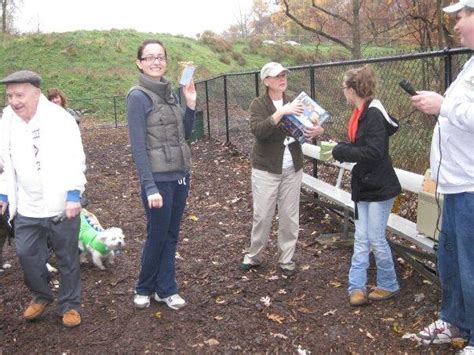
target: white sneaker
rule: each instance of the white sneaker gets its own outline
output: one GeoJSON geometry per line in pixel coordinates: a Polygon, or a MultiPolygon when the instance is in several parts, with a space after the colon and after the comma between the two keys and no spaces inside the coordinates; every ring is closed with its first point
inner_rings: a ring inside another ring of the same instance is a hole
{"type": "Polygon", "coordinates": [[[437,344],[447,344],[452,343],[454,339],[460,338],[466,340],[467,340],[467,335],[455,326],[442,320],[439,319],[423,329],[423,330],[416,334],[420,342],[426,345],[437,344]]]}
{"type": "Polygon", "coordinates": [[[177,310],[185,306],[186,304],[185,300],[178,294],[172,295],[168,297],[164,298],[160,298],[155,292],[154,296],[154,299],[158,302],[162,302],[166,303],[168,307],[172,309],[177,310]]]}
{"type": "Polygon", "coordinates": [[[463,355],[474,355],[474,346],[467,346],[464,348],[459,352],[456,354],[463,355]]]}
{"type": "Polygon", "coordinates": [[[134,303],[135,307],[139,309],[143,309],[149,307],[150,305],[150,296],[144,295],[135,294],[134,299],[134,303]]]}

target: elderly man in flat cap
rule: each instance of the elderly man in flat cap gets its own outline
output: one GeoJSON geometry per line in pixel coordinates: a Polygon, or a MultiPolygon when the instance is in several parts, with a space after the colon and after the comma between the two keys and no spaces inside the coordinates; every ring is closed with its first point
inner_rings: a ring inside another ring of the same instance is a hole
{"type": "Polygon", "coordinates": [[[17,254],[24,272],[25,283],[34,296],[23,315],[26,320],[35,320],[41,316],[54,297],[49,285],[49,273],[46,266],[48,255],[47,239],[49,239],[55,254],[60,275],[60,285],[58,297],[58,310],[66,327],[74,327],[81,323],[80,309],[81,305],[80,296],[81,291],[78,246],[78,232],[80,224],[80,196],[84,190],[86,181],[84,173],[85,158],[79,130],[74,118],[61,107],[47,100],[40,90],[41,78],[36,72],[23,70],[14,73],[0,80],[0,84],[6,84],[6,96],[9,104],[4,110],[0,125],[0,159],[4,164],[4,171],[0,175],[0,213],[5,213],[8,204],[10,211],[10,218],[15,218],[14,224],[17,254]]]}
{"type": "MultiPolygon", "coordinates": [[[[435,344],[450,343],[456,338],[465,338],[469,344],[462,350],[462,354],[474,354],[474,144],[474,56],[470,57],[455,80],[449,87],[444,96],[430,91],[420,91],[412,97],[412,104],[424,113],[439,116],[433,135],[430,159],[433,180],[437,181],[437,190],[444,195],[442,226],[439,237],[438,260],[437,264],[442,288],[442,300],[439,319],[427,326],[416,335],[424,344],[435,344]]],[[[462,45],[474,50],[474,0],[462,0],[443,9],[443,11],[456,15],[456,23],[454,30],[458,35],[462,45]]]]}

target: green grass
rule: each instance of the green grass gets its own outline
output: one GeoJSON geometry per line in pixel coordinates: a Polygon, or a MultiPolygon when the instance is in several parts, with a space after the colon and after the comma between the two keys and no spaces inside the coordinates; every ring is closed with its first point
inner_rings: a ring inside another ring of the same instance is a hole
{"type": "MultiPolygon", "coordinates": [[[[71,102],[71,106],[84,114],[108,121],[113,118],[114,107],[118,111],[120,118],[124,116],[123,98],[131,87],[136,83],[138,72],[135,63],[137,47],[144,39],[157,38],[165,43],[169,57],[167,78],[176,84],[180,71],[179,61],[193,61],[196,65],[195,82],[227,73],[259,70],[264,63],[271,61],[278,61],[287,66],[325,62],[350,58],[349,52],[341,47],[326,45],[303,45],[294,47],[283,44],[266,46],[255,40],[228,43],[220,37],[207,46],[204,42],[184,37],[165,34],[142,33],[131,30],[111,30],[109,31],[78,31],[66,33],[44,34],[40,33],[15,36],[0,34],[0,78],[20,69],[28,69],[36,71],[42,76],[44,93],[48,88],[55,87],[63,90],[71,102]]],[[[393,54],[392,49],[376,48],[367,48],[363,53],[383,55],[393,54]]],[[[0,107],[5,105],[4,97],[0,96],[0,107]]],[[[211,90],[223,90],[218,87],[211,86],[211,90]]]]}
{"type": "MultiPolygon", "coordinates": [[[[142,33],[131,30],[111,30],[109,31],[79,31],[66,33],[38,34],[30,34],[19,36],[0,35],[0,77],[21,69],[31,69],[41,74],[44,81],[43,88],[58,87],[65,91],[70,98],[75,99],[93,98],[126,94],[127,90],[135,83],[138,72],[134,62],[138,45],[146,38],[160,38],[165,44],[170,57],[167,77],[175,84],[180,72],[178,61],[193,61],[197,64],[196,81],[225,73],[257,70],[265,63],[271,60],[278,60],[288,66],[313,62],[316,56],[319,60],[334,59],[334,52],[343,57],[349,57],[347,51],[339,47],[324,45],[317,46],[307,45],[295,47],[280,45],[275,47],[258,45],[253,47],[243,41],[235,42],[231,52],[217,53],[201,42],[193,39],[165,34],[142,33]],[[234,55],[241,55],[245,60],[239,64],[234,55]],[[222,56],[230,63],[226,64],[218,59],[222,56]]],[[[367,54],[376,53],[380,54],[393,53],[391,49],[375,48],[366,50],[367,54]]]]}

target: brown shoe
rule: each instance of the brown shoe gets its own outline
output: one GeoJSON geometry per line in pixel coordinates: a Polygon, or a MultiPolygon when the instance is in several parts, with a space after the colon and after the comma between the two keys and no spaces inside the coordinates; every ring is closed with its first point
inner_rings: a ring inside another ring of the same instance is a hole
{"type": "Polygon", "coordinates": [[[376,301],[381,301],[389,299],[395,296],[398,292],[398,290],[394,292],[391,292],[380,288],[376,288],[371,292],[370,292],[368,296],[369,300],[376,301]]]}
{"type": "Polygon", "coordinates": [[[69,328],[75,327],[81,324],[81,316],[78,311],[74,310],[75,309],[71,309],[69,310],[63,314],[63,318],[62,319],[63,325],[69,328]]]}
{"type": "Polygon", "coordinates": [[[350,293],[350,305],[355,306],[361,306],[367,304],[367,297],[365,292],[359,289],[356,289],[350,293]]]}
{"type": "Polygon", "coordinates": [[[39,303],[31,302],[30,304],[25,311],[24,310],[23,317],[27,320],[34,320],[40,317],[44,312],[49,303],[39,303]]]}

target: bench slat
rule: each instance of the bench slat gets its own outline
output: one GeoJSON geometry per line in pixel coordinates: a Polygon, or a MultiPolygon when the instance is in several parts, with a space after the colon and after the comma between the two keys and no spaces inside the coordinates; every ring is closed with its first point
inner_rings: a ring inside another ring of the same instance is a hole
{"type": "Polygon", "coordinates": [[[302,184],[309,189],[320,194],[329,199],[334,201],[338,204],[353,211],[354,207],[354,204],[349,193],[330,184],[323,181],[315,178],[307,174],[303,174],[302,184]]]}
{"type": "Polygon", "coordinates": [[[429,238],[422,235],[417,232],[415,223],[393,213],[391,213],[387,224],[387,228],[392,232],[403,237],[405,239],[413,243],[417,246],[428,252],[433,253],[434,249],[434,241],[429,238]]]}

